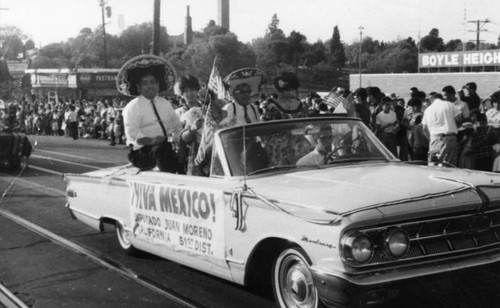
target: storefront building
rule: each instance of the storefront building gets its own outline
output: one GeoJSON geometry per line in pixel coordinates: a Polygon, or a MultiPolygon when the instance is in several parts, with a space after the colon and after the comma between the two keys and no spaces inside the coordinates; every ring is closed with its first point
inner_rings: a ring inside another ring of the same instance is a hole
{"type": "Polygon", "coordinates": [[[118,73],[118,69],[106,69],[97,68],[93,69],[79,69],[75,70],[67,69],[27,69],[25,72],[29,77],[31,89],[32,99],[45,100],[56,100],[60,98],[79,100],[77,99],[90,99],[118,97],[119,93],[116,89],[116,77],[118,73]]]}

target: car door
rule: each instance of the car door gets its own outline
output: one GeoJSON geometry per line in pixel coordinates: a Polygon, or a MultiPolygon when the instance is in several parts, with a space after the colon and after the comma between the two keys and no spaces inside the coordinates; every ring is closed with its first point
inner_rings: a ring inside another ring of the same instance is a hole
{"type": "Polygon", "coordinates": [[[129,201],[131,225],[137,247],[183,264],[227,279],[231,278],[226,260],[225,234],[224,229],[227,208],[224,196],[224,190],[231,185],[226,180],[195,176],[180,175],[162,172],[148,171],[127,179],[130,194],[129,201]]]}

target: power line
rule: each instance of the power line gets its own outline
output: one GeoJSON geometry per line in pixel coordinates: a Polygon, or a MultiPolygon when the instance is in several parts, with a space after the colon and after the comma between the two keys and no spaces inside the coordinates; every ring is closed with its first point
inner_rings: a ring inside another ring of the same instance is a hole
{"type": "Polygon", "coordinates": [[[476,25],[476,30],[470,30],[467,32],[476,32],[476,50],[479,50],[479,45],[481,41],[480,38],[480,33],[488,31],[487,29],[482,29],[482,27],[486,24],[490,22],[488,19],[483,20],[469,21],[467,22],[469,23],[475,23],[476,25]]]}

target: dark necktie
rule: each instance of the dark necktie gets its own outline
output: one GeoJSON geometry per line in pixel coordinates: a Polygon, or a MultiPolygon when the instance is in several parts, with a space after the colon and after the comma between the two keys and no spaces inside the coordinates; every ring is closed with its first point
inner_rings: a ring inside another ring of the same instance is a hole
{"type": "Polygon", "coordinates": [[[246,123],[252,123],[251,119],[249,118],[247,110],[247,106],[244,106],[244,116],[246,123]]]}
{"type": "Polygon", "coordinates": [[[155,114],[158,120],[163,132],[164,136],[167,136],[167,133],[165,128],[162,122],[156,107],[154,103],[154,100],[151,100],[151,101],[153,108],[155,114]]]}

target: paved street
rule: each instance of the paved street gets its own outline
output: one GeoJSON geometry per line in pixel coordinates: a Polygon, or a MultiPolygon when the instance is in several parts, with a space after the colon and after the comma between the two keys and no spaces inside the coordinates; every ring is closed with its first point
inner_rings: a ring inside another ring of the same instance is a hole
{"type": "MultiPolygon", "coordinates": [[[[112,147],[104,140],[73,140],[64,137],[30,136],[32,143],[37,144],[29,165],[20,175],[16,172],[3,170],[0,179],[0,189],[3,193],[12,183],[0,206],[0,282],[29,307],[263,307],[276,307],[271,293],[258,293],[151,255],[133,257],[125,255],[117,244],[113,227],[108,225],[105,232],[98,232],[71,218],[66,208],[61,173],[70,172],[79,173],[127,163],[126,158],[127,149],[120,145],[112,147]],[[55,235],[55,239],[36,229],[55,235]],[[19,221],[14,221],[9,215],[19,217],[19,221]]],[[[480,272],[469,272],[463,281],[447,280],[435,281],[432,277],[419,279],[417,286],[405,287],[402,295],[390,307],[497,307],[500,303],[500,279],[492,274],[491,268],[480,272]]]]}

